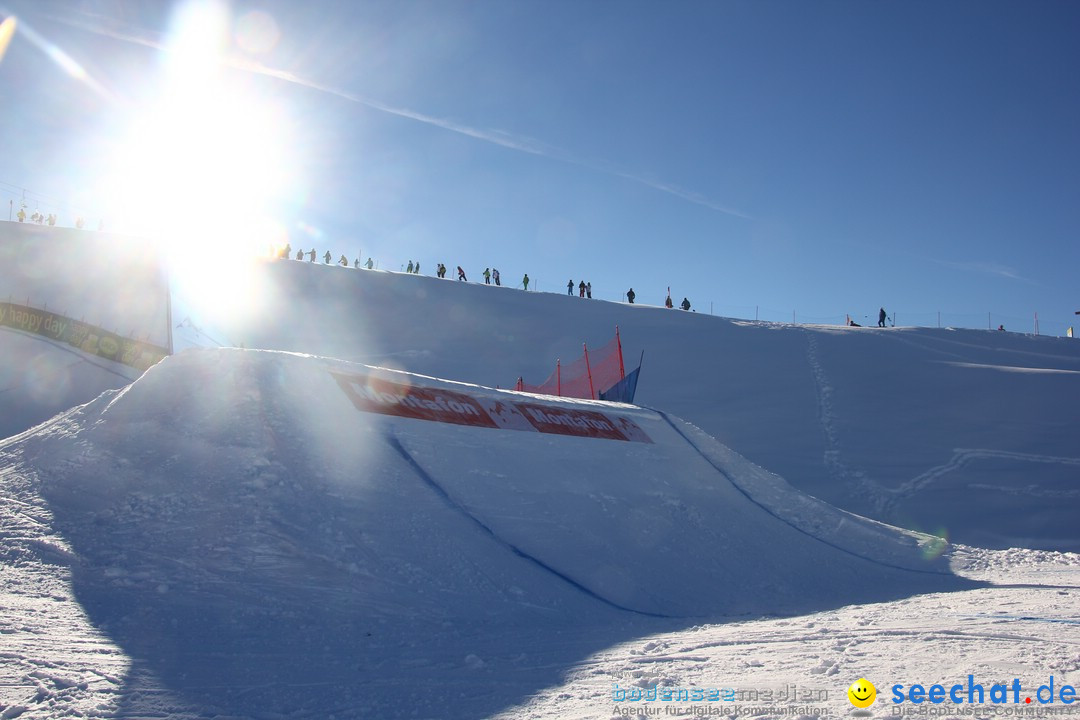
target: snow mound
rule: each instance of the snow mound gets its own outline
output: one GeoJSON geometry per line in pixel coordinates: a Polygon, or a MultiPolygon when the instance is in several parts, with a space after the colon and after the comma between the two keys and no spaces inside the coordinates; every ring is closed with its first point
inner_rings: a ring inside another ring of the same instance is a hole
{"type": "Polygon", "coordinates": [[[123,391],[111,392],[22,436],[0,443],[0,483],[9,501],[39,508],[38,521],[10,540],[9,562],[31,568],[35,562],[70,565],[75,596],[91,621],[132,659],[130,679],[149,672],[178,697],[232,714],[321,712],[438,717],[441,692],[454,697],[460,716],[494,712],[557,680],[558,670],[641,632],[739,616],[798,613],[973,586],[952,575],[939,542],[834,509],[797,491],[695,428],[663,413],[633,406],[524,395],[304,355],[267,351],[191,350],[165,360],[123,391]]]}

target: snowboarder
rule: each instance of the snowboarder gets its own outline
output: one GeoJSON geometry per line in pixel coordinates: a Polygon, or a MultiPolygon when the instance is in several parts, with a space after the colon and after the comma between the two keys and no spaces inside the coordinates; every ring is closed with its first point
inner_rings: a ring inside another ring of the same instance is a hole
{"type": "Polygon", "coordinates": [[[529,277],[526,272],[523,278],[524,291],[528,290],[529,281],[529,277]]]}
{"type": "Polygon", "coordinates": [[[887,316],[886,312],[884,308],[880,308],[879,312],[878,327],[886,327],[886,320],[887,316]]]}
{"type": "Polygon", "coordinates": [[[568,290],[568,296],[572,296],[573,287],[574,287],[572,280],[571,278],[568,282],[567,286],[568,290]]]}
{"type": "Polygon", "coordinates": [[[339,264],[343,267],[347,267],[348,266],[348,262],[347,257],[343,254],[342,254],[339,260],[339,264]]]}
{"type": "Polygon", "coordinates": [[[436,272],[438,278],[445,278],[446,268],[444,264],[440,262],[437,266],[437,274],[436,272]]]}
{"type": "Polygon", "coordinates": [[[665,307],[669,309],[673,309],[673,303],[671,298],[669,294],[665,300],[665,307]]]}
{"type": "Polygon", "coordinates": [[[309,262],[315,262],[317,252],[314,246],[308,254],[309,256],[309,262]]]}
{"type": "Polygon", "coordinates": [[[587,283],[586,284],[586,296],[589,300],[590,299],[592,298],[591,291],[591,281],[587,283]]]}
{"type": "Polygon", "coordinates": [[[410,260],[407,265],[407,267],[406,272],[410,274],[414,273],[413,272],[413,262],[410,260]]]}
{"type": "Polygon", "coordinates": [[[490,284],[491,277],[491,273],[490,268],[485,268],[485,270],[483,274],[485,282],[485,284],[490,284]]]}
{"type": "Polygon", "coordinates": [[[301,247],[297,252],[295,259],[299,261],[303,259],[304,252],[301,247]]]}
{"type": "Polygon", "coordinates": [[[690,303],[686,297],[685,296],[680,306],[684,311],[689,311],[691,307],[690,303]]]}
{"type": "Polygon", "coordinates": [[[420,272],[420,264],[418,260],[415,264],[414,269],[414,274],[419,274],[420,272]]]}
{"type": "Polygon", "coordinates": [[[467,278],[465,273],[461,266],[457,266],[457,277],[458,281],[462,281],[467,282],[467,278]]]}
{"type": "Polygon", "coordinates": [[[369,257],[365,265],[367,269],[372,270],[374,265],[373,261],[371,257],[369,257]]]}
{"type": "Polygon", "coordinates": [[[629,303],[633,305],[636,295],[631,287],[626,294],[629,303]]]}
{"type": "Polygon", "coordinates": [[[324,264],[330,264],[332,258],[331,254],[329,250],[327,250],[324,255],[324,264]]]}
{"type": "Polygon", "coordinates": [[[584,298],[585,296],[586,286],[584,281],[580,281],[578,286],[579,290],[579,297],[584,298]]]}
{"type": "Polygon", "coordinates": [[[500,286],[501,284],[500,275],[498,269],[493,269],[492,272],[493,279],[496,286],[500,286]]]}

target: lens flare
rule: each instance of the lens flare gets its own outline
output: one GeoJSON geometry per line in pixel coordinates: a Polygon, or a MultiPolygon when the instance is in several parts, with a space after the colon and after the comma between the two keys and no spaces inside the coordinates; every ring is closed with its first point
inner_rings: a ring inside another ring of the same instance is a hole
{"type": "Polygon", "coordinates": [[[0,23],[0,62],[2,62],[15,31],[17,22],[15,16],[9,16],[0,23]]]}

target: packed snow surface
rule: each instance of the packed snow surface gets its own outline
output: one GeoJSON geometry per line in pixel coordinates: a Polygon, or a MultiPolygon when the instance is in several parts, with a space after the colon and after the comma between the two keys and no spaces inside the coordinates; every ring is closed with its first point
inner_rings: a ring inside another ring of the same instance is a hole
{"type": "MultiPolygon", "coordinates": [[[[894,705],[892,686],[1020,683],[1027,698],[1051,680],[1059,690],[1080,680],[1080,555],[1036,549],[985,550],[894,527],[848,512],[863,507],[882,517],[971,537],[1069,547],[1076,543],[1076,389],[1080,359],[1070,340],[968,331],[777,326],[376,272],[275,262],[261,267],[265,295],[247,314],[198,321],[206,333],[269,350],[190,349],[166,360],[129,385],[106,377],[73,384],[93,400],[0,443],[0,718],[611,718],[632,716],[835,717],[852,713],[844,690],[862,676],[879,688],[873,715],[930,711],[984,717],[1071,706],[894,705]],[[583,338],[599,346],[617,324],[629,359],[647,349],[638,406],[527,395],[490,387],[546,378],[552,357],[575,358],[583,338]]],[[[53,358],[60,350],[21,333],[0,329],[0,343],[53,358]]]]}

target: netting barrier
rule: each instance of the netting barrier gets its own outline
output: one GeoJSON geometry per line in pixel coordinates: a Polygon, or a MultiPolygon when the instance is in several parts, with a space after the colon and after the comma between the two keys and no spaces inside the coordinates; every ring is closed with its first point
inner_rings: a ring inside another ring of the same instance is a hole
{"type": "Polygon", "coordinates": [[[533,385],[526,383],[519,376],[515,389],[523,392],[589,399],[596,399],[626,378],[618,329],[616,328],[615,337],[600,348],[591,350],[583,343],[583,355],[567,365],[562,365],[561,360],[557,360],[554,372],[540,385],[533,385]]]}

